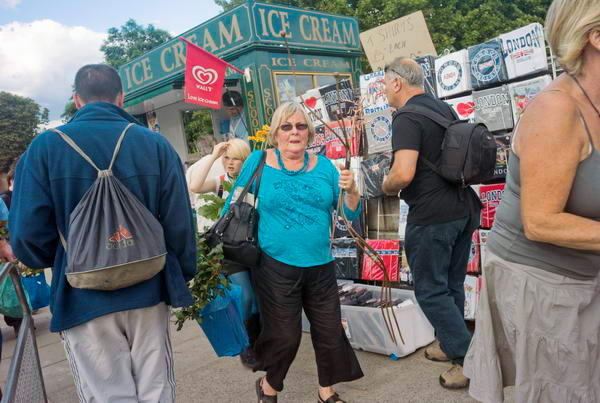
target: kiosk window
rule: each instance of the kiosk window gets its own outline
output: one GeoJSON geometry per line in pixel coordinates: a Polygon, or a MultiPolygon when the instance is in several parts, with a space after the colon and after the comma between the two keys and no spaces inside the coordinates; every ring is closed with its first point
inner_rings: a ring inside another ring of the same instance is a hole
{"type": "MultiPolygon", "coordinates": [[[[335,84],[336,80],[335,75],[331,74],[298,73],[295,75],[287,73],[278,73],[274,73],[277,89],[277,98],[278,104],[289,101],[293,101],[295,97],[303,94],[311,89],[327,85],[335,84]]],[[[341,80],[342,80],[351,78],[350,74],[339,74],[341,80]]]]}

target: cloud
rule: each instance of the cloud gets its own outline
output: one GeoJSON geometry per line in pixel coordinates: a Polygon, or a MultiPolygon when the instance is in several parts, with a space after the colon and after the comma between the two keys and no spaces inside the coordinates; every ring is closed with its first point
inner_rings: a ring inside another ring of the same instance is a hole
{"type": "MultiPolygon", "coordinates": [[[[50,118],[59,118],[72,90],[71,86],[76,72],[83,64],[102,62],[103,55],[99,48],[106,35],[80,26],[66,26],[54,21],[45,19],[27,23],[15,22],[0,26],[0,90],[7,91],[32,98],[41,105],[50,109],[50,118]]],[[[0,0],[1,4],[8,2],[13,4],[19,0],[0,0]]]]}
{"type": "Polygon", "coordinates": [[[0,0],[0,7],[5,8],[14,8],[23,0],[0,0]]]}

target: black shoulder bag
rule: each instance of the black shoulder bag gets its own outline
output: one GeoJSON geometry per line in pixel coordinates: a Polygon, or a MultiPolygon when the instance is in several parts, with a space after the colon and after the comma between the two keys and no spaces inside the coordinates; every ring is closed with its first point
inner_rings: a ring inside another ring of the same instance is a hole
{"type": "Polygon", "coordinates": [[[224,259],[230,261],[247,266],[254,267],[258,264],[260,257],[260,250],[257,235],[258,213],[255,207],[262,173],[266,158],[266,152],[264,152],[256,170],[236,201],[231,204],[228,212],[224,215],[207,231],[202,235],[210,248],[217,246],[220,242],[223,246],[224,259]],[[245,198],[255,180],[256,180],[253,205],[245,202],[245,198]]]}

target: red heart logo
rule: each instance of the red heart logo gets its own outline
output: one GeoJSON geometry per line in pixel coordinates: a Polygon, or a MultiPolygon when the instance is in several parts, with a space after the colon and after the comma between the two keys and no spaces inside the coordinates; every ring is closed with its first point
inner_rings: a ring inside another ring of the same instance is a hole
{"type": "Polygon", "coordinates": [[[316,105],[317,99],[314,97],[309,97],[311,98],[306,98],[305,101],[306,106],[307,106],[311,109],[313,109],[316,105]]]}
{"type": "Polygon", "coordinates": [[[467,102],[465,103],[460,103],[458,104],[456,109],[457,109],[459,115],[463,117],[467,117],[473,113],[474,111],[474,102],[467,102]]]}

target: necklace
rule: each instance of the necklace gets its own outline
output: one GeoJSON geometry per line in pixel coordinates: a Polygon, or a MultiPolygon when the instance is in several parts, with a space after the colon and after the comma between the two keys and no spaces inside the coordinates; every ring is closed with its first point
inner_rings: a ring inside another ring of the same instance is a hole
{"type": "Polygon", "coordinates": [[[285,166],[282,160],[282,158],[280,152],[278,148],[275,148],[275,152],[278,160],[278,163],[282,171],[283,172],[288,175],[292,176],[297,175],[306,171],[308,167],[309,163],[309,157],[308,152],[305,151],[304,156],[304,163],[302,167],[298,170],[288,170],[285,166]]]}
{"type": "Polygon", "coordinates": [[[590,104],[596,112],[600,118],[600,111],[594,104],[591,99],[586,92],[582,86],[579,81],[575,76],[571,75],[570,76],[575,82],[581,90],[584,95],[590,104]]]}

